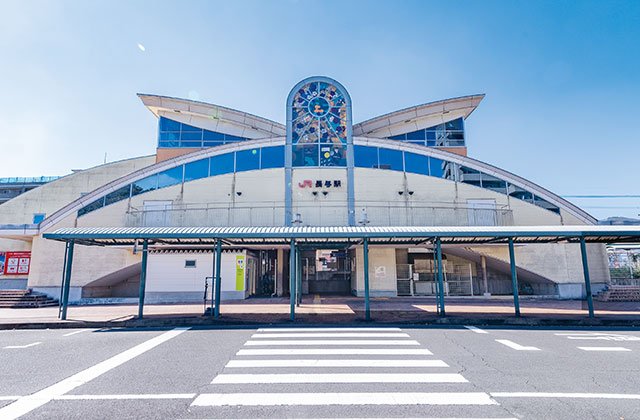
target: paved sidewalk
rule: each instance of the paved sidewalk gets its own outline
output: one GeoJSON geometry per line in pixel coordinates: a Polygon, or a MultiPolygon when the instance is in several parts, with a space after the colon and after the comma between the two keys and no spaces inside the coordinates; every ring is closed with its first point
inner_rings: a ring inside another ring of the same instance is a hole
{"type": "MultiPolygon", "coordinates": [[[[478,324],[517,325],[640,325],[640,302],[594,302],[596,310],[596,320],[589,320],[586,301],[522,298],[521,303],[521,318],[515,318],[512,299],[505,297],[446,298],[446,316],[438,317],[435,298],[400,298],[375,298],[371,300],[371,316],[375,323],[423,324],[427,323],[460,324],[471,322],[478,324]]],[[[67,322],[58,320],[58,307],[22,309],[0,308],[0,328],[63,328],[83,326],[150,326],[215,324],[220,325],[278,323],[289,323],[289,298],[255,298],[240,302],[221,304],[221,318],[215,321],[209,316],[203,316],[204,304],[145,305],[144,320],[137,320],[137,305],[115,305],[69,306],[67,322]]],[[[354,297],[326,297],[310,296],[304,298],[302,304],[296,308],[296,323],[356,323],[364,321],[364,299],[354,297]]]]}

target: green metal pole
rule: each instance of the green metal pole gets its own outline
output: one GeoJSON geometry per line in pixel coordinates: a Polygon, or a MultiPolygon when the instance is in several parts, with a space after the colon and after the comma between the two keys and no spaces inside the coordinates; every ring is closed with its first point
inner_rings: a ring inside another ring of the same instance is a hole
{"type": "Polygon", "coordinates": [[[518,286],[517,273],[517,269],[515,259],[515,254],[513,238],[509,238],[508,242],[510,262],[511,273],[513,293],[514,304],[515,312],[515,316],[519,317],[521,315],[520,311],[519,298],[518,286]]]}
{"type": "Polygon", "coordinates": [[[436,247],[437,269],[437,279],[438,283],[439,293],[438,299],[440,304],[440,316],[445,316],[444,290],[443,270],[441,242],[440,238],[436,238],[436,247]]]}
{"type": "Polygon", "coordinates": [[[69,243],[69,248],[68,250],[65,271],[64,290],[62,304],[61,320],[66,320],[70,287],[71,275],[73,259],[74,249],[74,242],[72,239],[69,243]]]}
{"type": "Polygon", "coordinates": [[[370,311],[369,278],[369,259],[368,238],[364,238],[363,245],[363,263],[364,285],[365,313],[365,321],[371,321],[370,311]]]}
{"type": "Polygon", "coordinates": [[[146,238],[143,242],[141,268],[139,290],[139,297],[138,318],[141,319],[143,318],[144,301],[145,297],[146,279],[147,270],[148,252],[148,241],[146,238]]]}
{"type": "Polygon", "coordinates": [[[589,317],[592,318],[594,317],[594,309],[590,278],[585,238],[581,236],[580,240],[580,244],[582,260],[584,276],[585,285],[587,301],[588,305],[589,317]]]}
{"type": "Polygon", "coordinates": [[[66,274],[67,254],[68,256],[69,243],[65,241],[65,251],[63,263],[63,270],[61,282],[61,287],[59,299],[59,306],[58,317],[60,317],[62,309],[62,305],[65,281],[66,274]]]}
{"type": "Polygon", "coordinates": [[[221,288],[221,269],[222,247],[222,240],[218,239],[216,244],[215,263],[215,293],[214,318],[220,318],[220,310],[221,288]]]}
{"type": "Polygon", "coordinates": [[[296,263],[296,259],[295,240],[291,238],[290,245],[289,277],[290,297],[290,320],[293,321],[295,320],[295,309],[296,287],[296,283],[295,279],[296,275],[296,271],[295,267],[296,263]]]}

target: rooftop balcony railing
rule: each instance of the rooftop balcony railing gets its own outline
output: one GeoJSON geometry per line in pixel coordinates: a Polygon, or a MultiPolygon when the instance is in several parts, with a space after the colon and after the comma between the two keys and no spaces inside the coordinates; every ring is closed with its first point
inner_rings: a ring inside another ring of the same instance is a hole
{"type": "MultiPolygon", "coordinates": [[[[132,208],[126,214],[126,226],[133,227],[172,226],[212,226],[217,227],[230,226],[234,227],[247,226],[283,226],[285,217],[285,207],[280,203],[259,202],[261,203],[231,205],[215,203],[148,206],[144,209],[132,208]]],[[[356,203],[356,222],[373,226],[513,226],[513,214],[510,208],[479,208],[451,205],[429,205],[410,203],[356,203]]],[[[348,212],[344,203],[307,203],[303,205],[294,205],[292,211],[294,220],[301,226],[348,226],[348,212]]]]}

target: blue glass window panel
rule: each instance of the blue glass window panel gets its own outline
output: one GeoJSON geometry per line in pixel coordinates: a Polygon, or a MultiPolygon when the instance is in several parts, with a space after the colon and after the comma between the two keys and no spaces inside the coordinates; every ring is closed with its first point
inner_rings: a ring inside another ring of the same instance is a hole
{"type": "Polygon", "coordinates": [[[295,146],[293,152],[293,166],[299,167],[308,166],[318,166],[319,152],[319,145],[314,143],[310,144],[300,144],[295,146]]]}
{"type": "Polygon", "coordinates": [[[429,140],[433,140],[435,145],[436,133],[433,131],[426,131],[426,139],[429,140]]]}
{"type": "Polygon", "coordinates": [[[202,141],[182,141],[178,144],[180,144],[180,147],[187,148],[200,148],[202,145],[202,141]]]}
{"type": "Polygon", "coordinates": [[[181,140],[193,141],[194,140],[201,140],[202,138],[202,130],[198,131],[188,132],[182,132],[181,135],[181,140]]]}
{"type": "Polygon", "coordinates": [[[464,135],[463,132],[449,132],[447,136],[449,140],[462,140],[464,139],[464,135]]]}
{"type": "Polygon", "coordinates": [[[416,130],[418,131],[411,132],[406,134],[407,138],[407,140],[424,140],[425,138],[425,130],[416,130]]]}
{"type": "Polygon", "coordinates": [[[354,145],[354,164],[356,167],[371,168],[378,168],[378,148],[365,146],[354,145]]]}
{"type": "Polygon", "coordinates": [[[518,190],[511,193],[510,192],[510,196],[526,201],[531,202],[533,201],[533,194],[527,191],[522,190],[518,190]]]}
{"type": "Polygon", "coordinates": [[[161,141],[160,143],[159,141],[158,147],[177,147],[179,146],[179,142],[177,141],[161,141]]]}
{"type": "Polygon", "coordinates": [[[236,142],[246,140],[246,139],[241,137],[230,135],[225,134],[225,142],[236,142]]]}
{"type": "Polygon", "coordinates": [[[429,157],[430,175],[431,176],[442,178],[444,173],[443,166],[444,165],[444,161],[440,159],[429,157]]]}
{"type": "Polygon", "coordinates": [[[171,186],[182,183],[183,177],[183,165],[177,167],[166,170],[158,174],[158,188],[162,188],[171,186]]]}
{"type": "Polygon", "coordinates": [[[160,117],[159,123],[159,127],[160,131],[180,131],[180,123],[176,121],[164,117],[160,117]]]}
{"type": "Polygon", "coordinates": [[[331,143],[326,143],[324,144],[320,144],[320,166],[346,166],[346,148],[341,145],[339,146],[335,144],[331,143]]]}
{"type": "Polygon", "coordinates": [[[181,131],[183,132],[202,131],[202,128],[200,128],[186,124],[182,123],[181,126],[181,131]]]}
{"type": "Polygon", "coordinates": [[[178,141],[180,138],[180,133],[178,132],[172,132],[166,131],[168,132],[161,131],[159,135],[159,140],[162,141],[178,141]]]}
{"type": "Polygon", "coordinates": [[[436,141],[434,140],[427,140],[426,145],[426,146],[430,147],[434,147],[436,145],[436,141]]]}
{"type": "Polygon", "coordinates": [[[198,179],[205,178],[209,176],[209,160],[208,158],[185,164],[185,168],[184,181],[186,182],[198,179]]]}
{"type": "Polygon", "coordinates": [[[403,155],[402,151],[383,148],[379,148],[379,169],[385,169],[403,171],[403,155]]]}
{"type": "Polygon", "coordinates": [[[463,130],[463,118],[459,118],[445,123],[445,126],[446,130],[463,130]]]}
{"type": "Polygon", "coordinates": [[[104,205],[104,197],[102,197],[97,200],[89,204],[82,208],[78,211],[78,215],[79,217],[98,209],[103,207],[104,205]]]}
{"type": "Polygon", "coordinates": [[[105,196],[105,206],[124,200],[129,198],[131,184],[121,188],[115,191],[110,193],[105,196]]]}
{"type": "Polygon", "coordinates": [[[257,148],[254,149],[244,150],[236,152],[236,172],[254,170],[259,169],[260,165],[260,150],[257,148]]]}
{"type": "Polygon", "coordinates": [[[506,195],[506,182],[502,180],[496,179],[485,174],[482,174],[482,188],[489,189],[506,195]]]}
{"type": "Polygon", "coordinates": [[[406,134],[400,134],[402,135],[397,135],[389,137],[389,139],[396,140],[406,140],[406,134]]]}
{"type": "Polygon", "coordinates": [[[148,177],[142,179],[133,183],[132,192],[132,196],[145,193],[157,189],[158,185],[158,178],[157,173],[148,177]]]}
{"type": "Polygon", "coordinates": [[[427,156],[406,152],[405,153],[405,171],[408,172],[426,175],[429,175],[429,160],[427,156]]]}
{"type": "Polygon", "coordinates": [[[223,142],[224,140],[224,134],[212,131],[206,130],[204,130],[203,134],[203,138],[206,142],[206,140],[211,141],[216,141],[223,142]]]}
{"type": "Polygon", "coordinates": [[[234,153],[227,153],[220,155],[211,157],[210,162],[210,176],[212,176],[234,172],[234,153]]]}
{"type": "Polygon", "coordinates": [[[203,144],[204,147],[215,147],[224,144],[222,141],[204,141],[203,144]]]}
{"type": "Polygon", "coordinates": [[[275,168],[284,167],[284,146],[277,146],[273,147],[268,147],[262,148],[261,153],[261,166],[263,169],[270,168],[275,168]]]}
{"type": "Polygon", "coordinates": [[[428,131],[443,131],[444,129],[444,124],[439,124],[434,126],[433,126],[426,129],[428,131]]]}

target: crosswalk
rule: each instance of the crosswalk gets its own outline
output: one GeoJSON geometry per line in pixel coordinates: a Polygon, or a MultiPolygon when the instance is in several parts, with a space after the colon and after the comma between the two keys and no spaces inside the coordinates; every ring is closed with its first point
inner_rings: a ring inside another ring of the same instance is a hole
{"type": "Polygon", "coordinates": [[[213,377],[210,386],[193,401],[192,408],[215,418],[341,418],[473,418],[505,419],[506,412],[487,392],[480,392],[461,374],[399,328],[261,328],[254,333],[228,362],[222,371],[213,377]]]}

